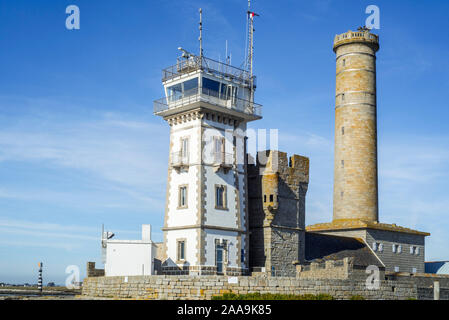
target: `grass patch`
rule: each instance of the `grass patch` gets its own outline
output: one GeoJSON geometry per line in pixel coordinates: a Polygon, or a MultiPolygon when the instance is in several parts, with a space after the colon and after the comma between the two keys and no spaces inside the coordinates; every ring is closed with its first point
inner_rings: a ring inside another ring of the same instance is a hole
{"type": "Polygon", "coordinates": [[[291,294],[279,294],[265,293],[263,294],[257,293],[239,294],[229,293],[225,293],[222,295],[216,295],[212,297],[212,300],[334,300],[333,296],[326,294],[320,294],[316,295],[310,294],[297,295],[291,294]]]}
{"type": "Polygon", "coordinates": [[[352,296],[351,296],[349,300],[365,300],[365,298],[363,296],[359,295],[354,295],[352,296]]]}

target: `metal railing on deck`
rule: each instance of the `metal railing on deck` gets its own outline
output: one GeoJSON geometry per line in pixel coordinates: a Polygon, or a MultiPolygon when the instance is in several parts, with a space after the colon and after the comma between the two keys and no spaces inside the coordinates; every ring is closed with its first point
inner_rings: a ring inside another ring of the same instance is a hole
{"type": "Polygon", "coordinates": [[[177,64],[162,70],[162,82],[166,81],[175,77],[195,71],[200,70],[223,77],[237,80],[249,85],[251,80],[250,73],[247,71],[209,58],[196,56],[193,55],[188,58],[183,58],[181,57],[177,59],[177,64]]]}
{"type": "Polygon", "coordinates": [[[189,165],[189,155],[181,151],[177,151],[179,152],[175,152],[171,153],[171,159],[170,164],[173,166],[184,166],[189,165]]]}
{"type": "Polygon", "coordinates": [[[246,100],[234,97],[225,96],[221,96],[219,92],[202,88],[198,88],[185,93],[182,95],[178,94],[162,98],[154,101],[154,113],[157,114],[163,111],[174,109],[194,103],[199,102],[204,102],[229,109],[250,115],[261,116],[262,114],[262,105],[246,100]]]}

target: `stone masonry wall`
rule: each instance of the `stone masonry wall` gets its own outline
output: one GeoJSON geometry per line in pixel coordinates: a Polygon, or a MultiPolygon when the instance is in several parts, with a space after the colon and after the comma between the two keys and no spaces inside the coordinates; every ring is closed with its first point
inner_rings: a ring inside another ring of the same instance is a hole
{"type": "Polygon", "coordinates": [[[259,152],[257,156],[257,165],[248,166],[249,221],[250,231],[250,266],[252,271],[263,271],[284,276],[294,276],[296,272],[295,263],[304,262],[305,244],[305,200],[309,178],[309,158],[296,155],[288,158],[286,153],[274,150],[259,152]]]}
{"type": "Polygon", "coordinates": [[[87,262],[87,277],[103,277],[105,274],[105,270],[103,269],[96,269],[95,267],[96,263],[94,262],[87,262]]]}
{"type": "Polygon", "coordinates": [[[414,298],[418,298],[418,289],[415,283],[406,277],[393,280],[381,280],[380,290],[367,290],[364,279],[302,279],[290,277],[273,277],[265,276],[237,277],[215,276],[174,276],[163,275],[159,276],[100,277],[86,278],[84,280],[82,295],[87,296],[118,298],[149,299],[171,299],[196,300],[211,299],[213,295],[220,295],[224,293],[231,292],[238,294],[244,294],[257,292],[262,293],[297,294],[318,294],[323,293],[332,295],[336,299],[349,299],[355,295],[360,295],[367,299],[387,299],[392,300],[414,298]]]}

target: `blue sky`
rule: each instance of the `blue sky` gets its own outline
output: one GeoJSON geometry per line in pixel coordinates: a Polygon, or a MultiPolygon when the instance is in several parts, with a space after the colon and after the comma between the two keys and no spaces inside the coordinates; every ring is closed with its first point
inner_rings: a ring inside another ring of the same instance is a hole
{"type": "MultiPolygon", "coordinates": [[[[91,0],[0,0],[0,282],[36,282],[38,261],[44,261],[44,282],[64,283],[66,265],[79,265],[83,277],[87,260],[100,263],[100,235],[102,222],[120,238],[139,239],[141,223],[153,224],[153,239],[161,241],[168,153],[168,124],[152,114],[152,101],[162,96],[161,69],[175,63],[179,46],[197,52],[197,9],[203,7],[205,55],[214,59],[224,58],[227,39],[233,63],[239,67],[244,58],[246,0],[209,1],[91,0]],[[72,4],[79,6],[81,15],[81,30],[67,30],[65,8],[72,4]]],[[[449,188],[449,26],[447,1],[339,1],[335,0],[285,1],[255,1],[253,9],[261,15],[257,20],[255,46],[255,71],[258,78],[256,101],[264,105],[262,120],[252,123],[251,128],[279,129],[279,145],[281,150],[310,157],[311,174],[306,206],[306,224],[330,221],[332,217],[332,203],[335,61],[332,45],[334,35],[365,24],[365,6],[375,3],[380,9],[380,49],[377,62],[379,153],[379,200],[381,221],[432,232],[427,241],[426,260],[449,260],[449,199],[447,195],[449,188]]]]}

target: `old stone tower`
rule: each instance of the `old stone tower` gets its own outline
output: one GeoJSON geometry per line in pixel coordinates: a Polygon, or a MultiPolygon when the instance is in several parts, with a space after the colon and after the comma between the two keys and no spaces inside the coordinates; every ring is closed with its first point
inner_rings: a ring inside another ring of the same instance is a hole
{"type": "Polygon", "coordinates": [[[376,53],[379,48],[379,37],[365,28],[361,28],[356,32],[351,31],[335,36],[332,48],[336,54],[336,85],[335,130],[333,221],[329,223],[322,223],[308,226],[306,231],[362,239],[383,263],[386,271],[399,272],[403,271],[413,273],[424,272],[424,260],[425,238],[429,233],[398,226],[379,222],[378,205],[376,91],[376,53]]]}
{"type": "Polygon", "coordinates": [[[166,96],[154,102],[154,110],[156,115],[163,117],[170,125],[170,144],[165,216],[163,229],[164,239],[162,272],[169,274],[224,274],[233,275],[246,273],[248,266],[247,188],[246,175],[246,123],[261,118],[261,106],[253,102],[254,77],[244,70],[200,56],[195,55],[183,50],[183,55],[179,57],[176,65],[163,70],[163,83],[166,96]]]}
{"type": "Polygon", "coordinates": [[[277,151],[260,151],[257,156],[256,164],[248,167],[249,220],[250,236],[250,262],[251,270],[257,272],[267,272],[273,275],[295,275],[296,269],[295,264],[304,263],[305,241],[305,200],[309,179],[309,159],[298,155],[294,155],[288,159],[286,153],[277,151]]]}
{"type": "Polygon", "coordinates": [[[333,220],[348,219],[359,219],[367,221],[378,221],[377,149],[376,91],[376,53],[379,49],[378,36],[366,31],[348,32],[335,37],[333,49],[336,54],[336,87],[334,177],[333,220]]]}

